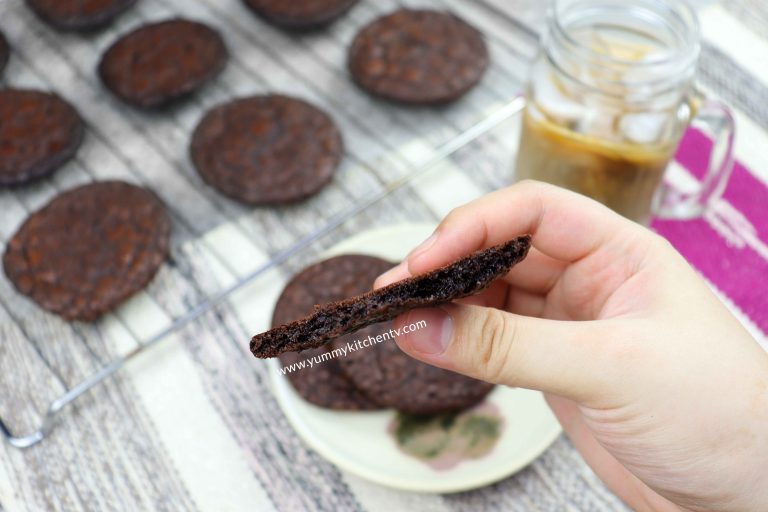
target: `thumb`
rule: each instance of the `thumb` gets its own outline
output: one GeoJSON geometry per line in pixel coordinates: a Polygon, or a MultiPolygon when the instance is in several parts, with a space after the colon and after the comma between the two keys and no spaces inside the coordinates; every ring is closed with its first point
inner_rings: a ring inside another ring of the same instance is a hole
{"type": "Polygon", "coordinates": [[[413,357],[427,363],[483,380],[505,385],[541,390],[584,403],[603,396],[617,381],[621,373],[621,356],[616,359],[613,340],[619,330],[615,321],[558,321],[521,316],[492,308],[453,304],[448,304],[440,307],[413,310],[396,318],[397,342],[401,349],[413,357]]]}

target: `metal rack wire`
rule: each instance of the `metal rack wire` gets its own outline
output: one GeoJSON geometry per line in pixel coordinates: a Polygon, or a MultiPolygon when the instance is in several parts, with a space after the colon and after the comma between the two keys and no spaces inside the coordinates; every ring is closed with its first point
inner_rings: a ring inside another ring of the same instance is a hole
{"type": "Polygon", "coordinates": [[[159,344],[190,323],[229,299],[233,294],[271,269],[276,267],[332,232],[349,220],[421,176],[426,174],[438,164],[457,151],[519,113],[524,105],[524,99],[519,96],[501,108],[438,148],[426,162],[403,176],[388,183],[380,190],[374,191],[344,210],[328,219],[323,225],[276,254],[268,261],[219,292],[206,298],[173,320],[170,325],[147,339],[128,352],[108,362],[51,401],[38,428],[26,434],[13,433],[6,418],[0,418],[0,430],[9,445],[21,449],[33,446],[44,440],[56,426],[60,416],[66,408],[94,388],[115,374],[138,355],[159,344]]]}
{"type": "MultiPolygon", "coordinates": [[[[164,0],[141,4],[109,30],[92,40],[54,36],[19,3],[0,4],[8,37],[17,44],[5,80],[11,85],[55,89],[70,99],[79,100],[89,126],[88,147],[66,172],[36,187],[0,197],[0,209],[11,205],[19,219],[37,208],[42,200],[76,184],[107,178],[133,181],[155,190],[165,202],[174,221],[174,247],[186,239],[208,246],[205,234],[223,222],[249,217],[232,225],[247,238],[260,234],[268,226],[287,232],[279,243],[269,245],[271,260],[222,291],[215,291],[182,313],[175,309],[169,326],[150,336],[138,336],[121,317],[116,320],[129,331],[136,345],[115,359],[110,348],[104,357],[92,349],[101,341],[99,327],[46,325],[49,319],[5,289],[0,297],[0,315],[8,318],[12,340],[29,342],[22,355],[41,361],[52,382],[31,386],[20,396],[5,394],[11,407],[0,419],[0,430],[10,445],[22,448],[37,444],[50,433],[62,411],[136,357],[228,299],[232,293],[293,256],[413,180],[449,154],[488,131],[521,108],[519,99],[477,124],[471,124],[520,85],[519,72],[535,44],[535,34],[500,36],[497,31],[488,30],[488,43],[498,58],[475,96],[458,108],[436,111],[384,109],[345,89],[347,81],[342,60],[332,56],[344,49],[353,31],[368,19],[400,5],[400,0],[362,4],[330,31],[308,38],[287,38],[278,31],[252,31],[253,20],[237,15],[236,2],[189,3],[182,0],[164,0]],[[307,98],[337,113],[351,139],[345,158],[344,178],[335,181],[331,196],[355,202],[352,207],[334,214],[310,200],[297,212],[250,211],[205,189],[180,155],[169,148],[179,147],[195,115],[225,98],[281,88],[291,83],[288,92],[307,98]],[[233,49],[230,70],[201,97],[192,98],[188,108],[154,116],[141,115],[113,103],[94,78],[88,63],[99,56],[99,47],[137,23],[181,13],[228,29],[227,40],[233,49]],[[413,137],[439,148],[429,162],[416,168],[399,153],[400,145],[413,137]],[[375,163],[379,154],[396,159],[395,174],[376,172],[375,163]],[[148,126],[174,138],[167,141],[140,136],[148,126]],[[47,344],[52,327],[56,336],[66,326],[68,339],[47,344]],[[146,143],[137,159],[137,147],[123,147],[139,139],[146,143]],[[294,220],[314,220],[294,230],[294,220]],[[105,166],[97,157],[114,159],[105,166]],[[25,436],[16,432],[28,429],[33,431],[25,436]],[[324,223],[315,229],[317,218],[324,223]]],[[[471,10],[479,27],[487,23],[514,24],[514,20],[499,16],[485,0],[471,10]]],[[[437,9],[456,8],[450,0],[423,0],[437,9]]],[[[0,235],[7,236],[13,224],[0,216],[0,235]]],[[[16,387],[13,373],[5,385],[16,387]]],[[[217,252],[206,246],[206,252],[217,258],[217,252]]]]}

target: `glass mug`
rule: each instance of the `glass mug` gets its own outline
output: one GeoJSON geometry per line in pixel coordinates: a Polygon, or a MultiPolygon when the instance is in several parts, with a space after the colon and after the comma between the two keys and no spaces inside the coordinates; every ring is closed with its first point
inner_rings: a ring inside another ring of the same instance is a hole
{"type": "Polygon", "coordinates": [[[692,218],[703,214],[708,205],[722,195],[733,167],[734,121],[727,108],[698,94],[692,85],[700,49],[700,33],[695,11],[683,0],[556,0],[547,15],[547,26],[538,56],[533,64],[526,91],[526,105],[516,165],[516,179],[534,179],[552,183],[592,197],[632,220],[647,224],[653,214],[663,217],[692,218]],[[663,182],[663,176],[685,130],[690,124],[713,136],[714,142],[708,171],[696,191],[682,192],[663,182]]]}

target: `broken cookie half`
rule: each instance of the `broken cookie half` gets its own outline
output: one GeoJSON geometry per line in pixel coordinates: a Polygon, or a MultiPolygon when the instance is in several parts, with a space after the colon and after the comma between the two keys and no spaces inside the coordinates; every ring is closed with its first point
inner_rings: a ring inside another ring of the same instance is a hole
{"type": "Polygon", "coordinates": [[[372,324],[392,319],[408,310],[439,305],[461,298],[477,294],[484,290],[494,281],[506,275],[513,266],[524,259],[531,245],[531,235],[525,235],[487,249],[478,251],[455,262],[424,274],[406,279],[367,293],[325,305],[316,309],[309,315],[299,320],[279,326],[253,337],[250,343],[250,349],[255,356],[261,358],[275,357],[281,353],[316,348],[342,335],[354,332],[372,324]]]}

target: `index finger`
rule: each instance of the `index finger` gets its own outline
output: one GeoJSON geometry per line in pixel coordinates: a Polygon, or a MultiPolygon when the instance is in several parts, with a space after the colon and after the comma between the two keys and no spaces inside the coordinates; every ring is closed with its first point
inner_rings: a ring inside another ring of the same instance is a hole
{"type": "Polygon", "coordinates": [[[416,275],[449,263],[474,251],[498,244],[523,234],[532,234],[532,246],[545,255],[562,262],[571,263],[584,258],[606,245],[632,239],[642,228],[595,201],[575,193],[547,184],[535,182],[522,182],[504,189],[496,191],[452,211],[437,228],[434,235],[421,247],[413,251],[406,259],[407,263],[400,268],[400,274],[416,275]]]}

